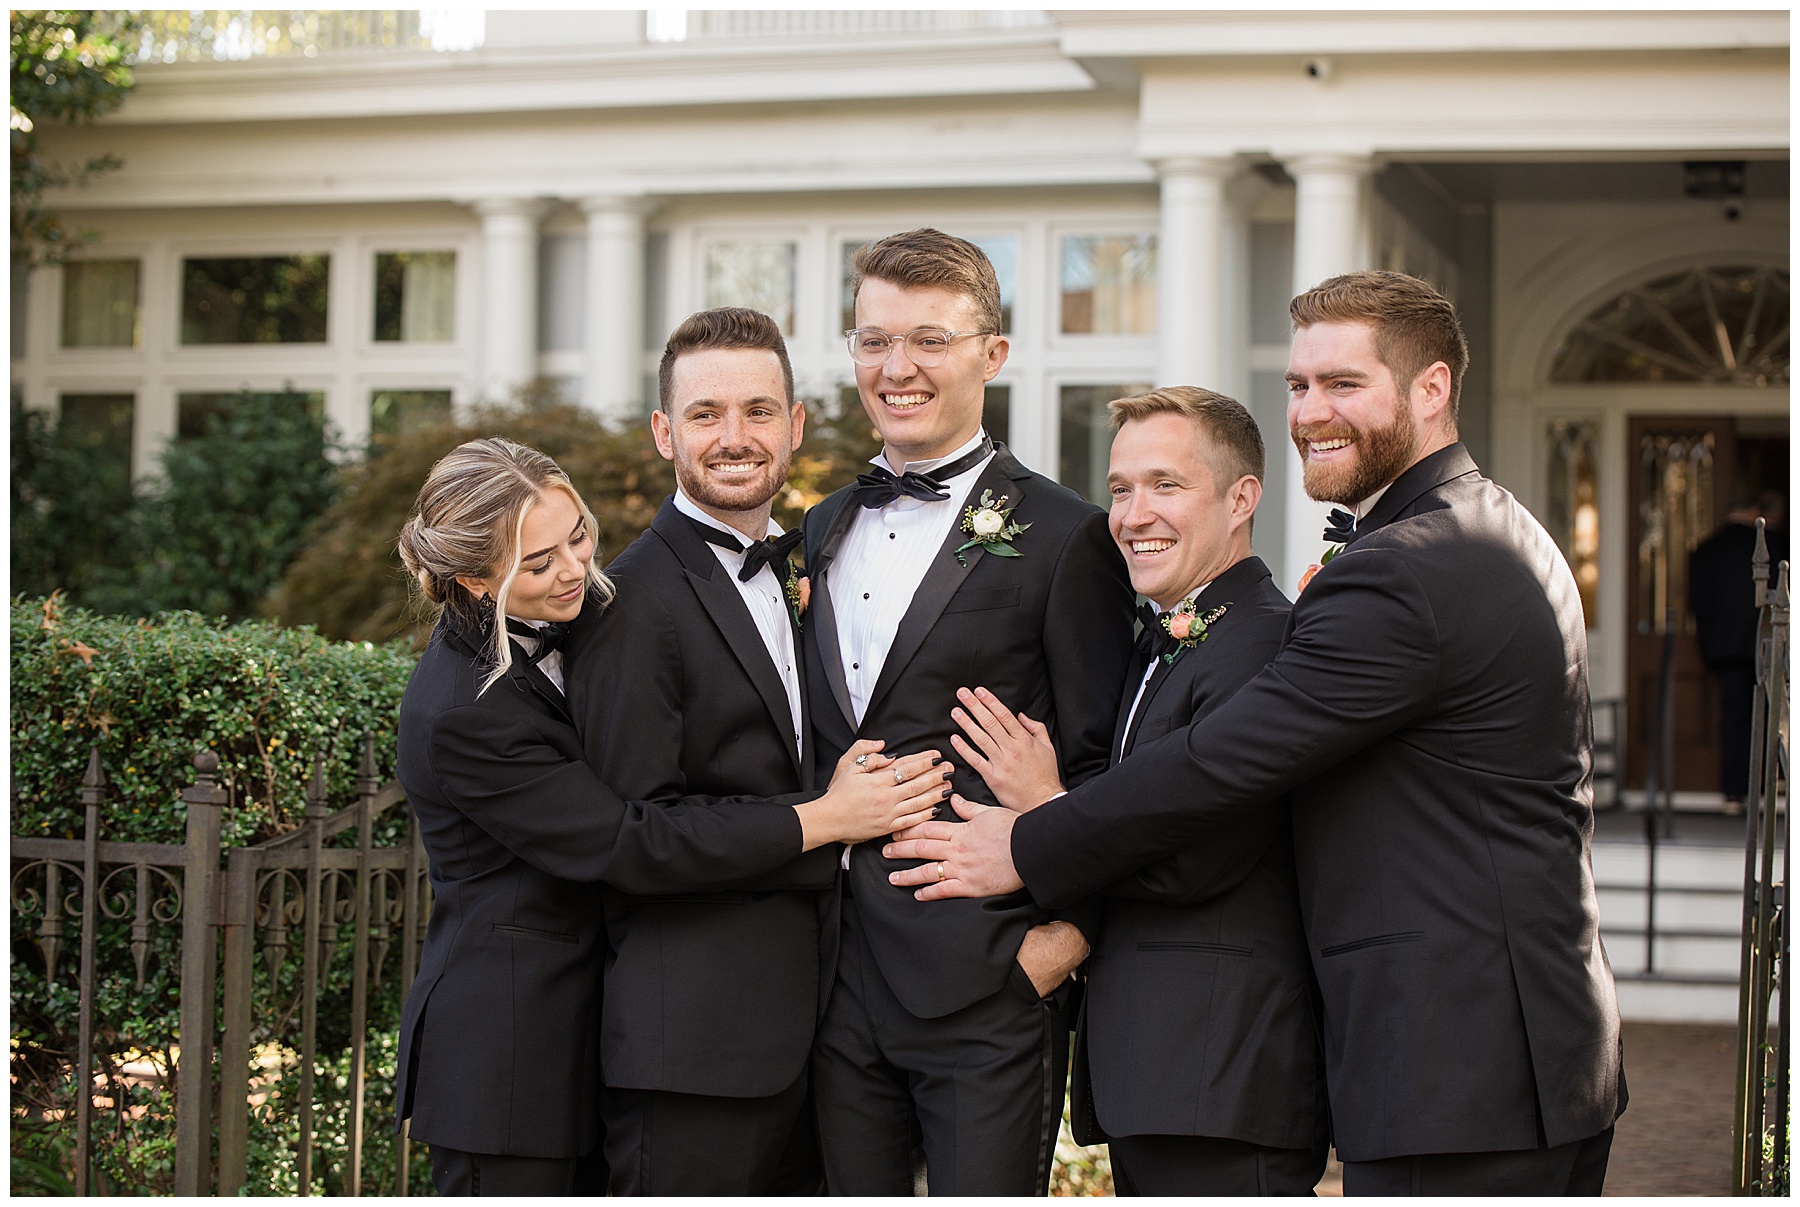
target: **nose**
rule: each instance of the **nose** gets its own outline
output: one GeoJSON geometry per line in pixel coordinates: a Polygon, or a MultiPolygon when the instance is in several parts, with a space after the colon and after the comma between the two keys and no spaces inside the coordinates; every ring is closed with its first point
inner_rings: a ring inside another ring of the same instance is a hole
{"type": "Polygon", "coordinates": [[[1141,528],[1152,522],[1156,517],[1150,498],[1142,492],[1133,490],[1127,493],[1117,504],[1117,516],[1122,529],[1129,530],[1141,528]]]}
{"type": "Polygon", "coordinates": [[[1309,426],[1327,422],[1333,417],[1326,392],[1310,382],[1301,391],[1290,394],[1288,413],[1290,426],[1309,426]]]}
{"type": "Polygon", "coordinates": [[[905,341],[901,339],[894,339],[887,357],[882,363],[882,373],[890,379],[904,380],[917,373],[917,367],[908,354],[905,341]]]}

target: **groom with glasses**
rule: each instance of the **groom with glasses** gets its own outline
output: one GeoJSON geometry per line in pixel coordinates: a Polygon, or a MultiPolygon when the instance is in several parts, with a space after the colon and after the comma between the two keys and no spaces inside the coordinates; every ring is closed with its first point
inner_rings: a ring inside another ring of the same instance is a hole
{"type": "MultiPolygon", "coordinates": [[[[983,389],[1007,360],[998,286],[987,256],[966,241],[924,228],[873,242],[856,255],[855,329],[847,333],[860,399],[884,444],[872,470],[810,511],[803,526],[812,602],[803,634],[817,767],[828,768],[859,736],[880,734],[892,755],[947,747],[957,686],[974,678],[1025,702],[1050,724],[1062,776],[1076,784],[1104,769],[1131,642],[1132,593],[1101,509],[1020,465],[982,426],[983,389]]],[[[1088,906],[1059,914],[1036,907],[1025,893],[948,909],[923,905],[889,882],[879,843],[848,849],[823,972],[825,1007],[814,1052],[814,1080],[828,1188],[837,1195],[913,1194],[915,1127],[932,1194],[1045,1195],[1062,1106],[1067,1047],[1066,982],[1088,951],[1088,906]]],[[[995,800],[979,776],[959,764],[952,783],[966,798],[995,800]]]]}

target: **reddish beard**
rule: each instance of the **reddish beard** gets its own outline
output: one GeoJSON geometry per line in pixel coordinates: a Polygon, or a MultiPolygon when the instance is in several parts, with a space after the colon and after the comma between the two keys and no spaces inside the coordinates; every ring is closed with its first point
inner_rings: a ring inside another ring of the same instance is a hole
{"type": "Polygon", "coordinates": [[[1391,483],[1411,464],[1417,445],[1417,424],[1408,406],[1396,405],[1393,421],[1385,426],[1362,431],[1342,422],[1293,428],[1291,435],[1302,459],[1304,488],[1309,496],[1317,501],[1354,505],[1391,483]],[[1350,439],[1356,457],[1344,464],[1315,464],[1308,456],[1309,445],[1340,439],[1350,439]]]}

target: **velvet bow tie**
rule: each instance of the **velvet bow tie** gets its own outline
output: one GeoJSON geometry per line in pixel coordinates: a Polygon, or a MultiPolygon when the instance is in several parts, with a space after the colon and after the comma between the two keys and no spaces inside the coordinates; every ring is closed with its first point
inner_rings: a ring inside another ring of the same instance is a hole
{"type": "Polygon", "coordinates": [[[1333,508],[1328,514],[1328,524],[1322,536],[1326,542],[1334,544],[1348,544],[1356,534],[1357,517],[1352,513],[1341,508],[1333,508]]]}
{"type": "Polygon", "coordinates": [[[779,580],[785,577],[784,567],[792,550],[799,545],[803,535],[801,529],[796,528],[777,537],[751,541],[747,541],[713,526],[689,518],[696,530],[709,543],[745,555],[738,576],[739,581],[746,582],[756,575],[764,565],[769,566],[779,580]]]}
{"type": "Polygon", "coordinates": [[[1166,632],[1162,626],[1159,613],[1150,603],[1140,603],[1137,609],[1137,616],[1142,625],[1142,629],[1137,638],[1136,645],[1138,652],[1148,660],[1153,660],[1180,648],[1180,643],[1166,632]]]}
{"type": "Polygon", "coordinates": [[[507,631],[514,636],[534,639],[538,642],[536,650],[527,656],[526,665],[534,666],[563,645],[569,632],[569,625],[553,622],[536,627],[508,616],[506,623],[507,631]]]}
{"type": "Polygon", "coordinates": [[[851,494],[861,506],[872,509],[882,507],[902,497],[908,497],[924,501],[944,501],[950,497],[943,484],[976,466],[993,451],[992,439],[984,437],[981,443],[967,454],[928,473],[909,471],[897,475],[885,466],[878,465],[871,471],[858,476],[851,494]]]}

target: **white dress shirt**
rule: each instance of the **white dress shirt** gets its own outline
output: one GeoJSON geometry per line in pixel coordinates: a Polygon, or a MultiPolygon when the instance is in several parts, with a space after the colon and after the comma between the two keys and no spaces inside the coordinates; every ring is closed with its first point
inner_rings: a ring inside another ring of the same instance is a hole
{"type": "MultiPolygon", "coordinates": [[[[962,513],[972,489],[993,458],[991,454],[976,465],[941,484],[950,497],[941,501],[919,500],[903,496],[878,508],[865,508],[853,501],[847,504],[855,513],[831,565],[827,583],[838,630],[839,652],[856,721],[860,725],[899,626],[933,560],[962,513]]],[[[980,430],[970,441],[943,458],[906,463],[900,472],[927,473],[974,450],[985,437],[980,430]]],[[[877,456],[873,463],[886,466],[885,460],[877,456]]]]}
{"type": "MultiPolygon", "coordinates": [[[[559,692],[565,692],[561,650],[553,650],[535,665],[550,679],[559,692]]],[[[528,656],[535,653],[539,642],[537,638],[514,634],[509,632],[509,638],[523,648],[528,656]]],[[[526,620],[513,617],[534,630],[549,622],[540,620],[526,620]]]]}
{"type": "MultiPolygon", "coordinates": [[[[1119,747],[1121,755],[1130,740],[1135,721],[1136,713],[1143,699],[1151,678],[1162,663],[1162,658],[1158,657],[1151,659],[1145,670],[1126,722],[1126,726],[1119,747]]],[[[1212,579],[1188,594],[1181,602],[1194,600],[1209,587],[1212,579]]],[[[1165,610],[1153,600],[1149,600],[1150,604],[1160,616],[1165,610]]]]}
{"type": "MultiPolygon", "coordinates": [[[[748,582],[737,579],[746,557],[746,551],[733,551],[709,542],[709,546],[744,601],[784,687],[789,705],[792,725],[791,732],[798,752],[802,750],[802,708],[796,649],[784,583],[766,563],[748,582]]],[[[678,489],[673,502],[677,509],[697,522],[729,534],[743,544],[747,542],[742,533],[727,527],[709,515],[678,489]]],[[[768,534],[770,538],[782,535],[782,529],[770,519],[768,534]]]]}

